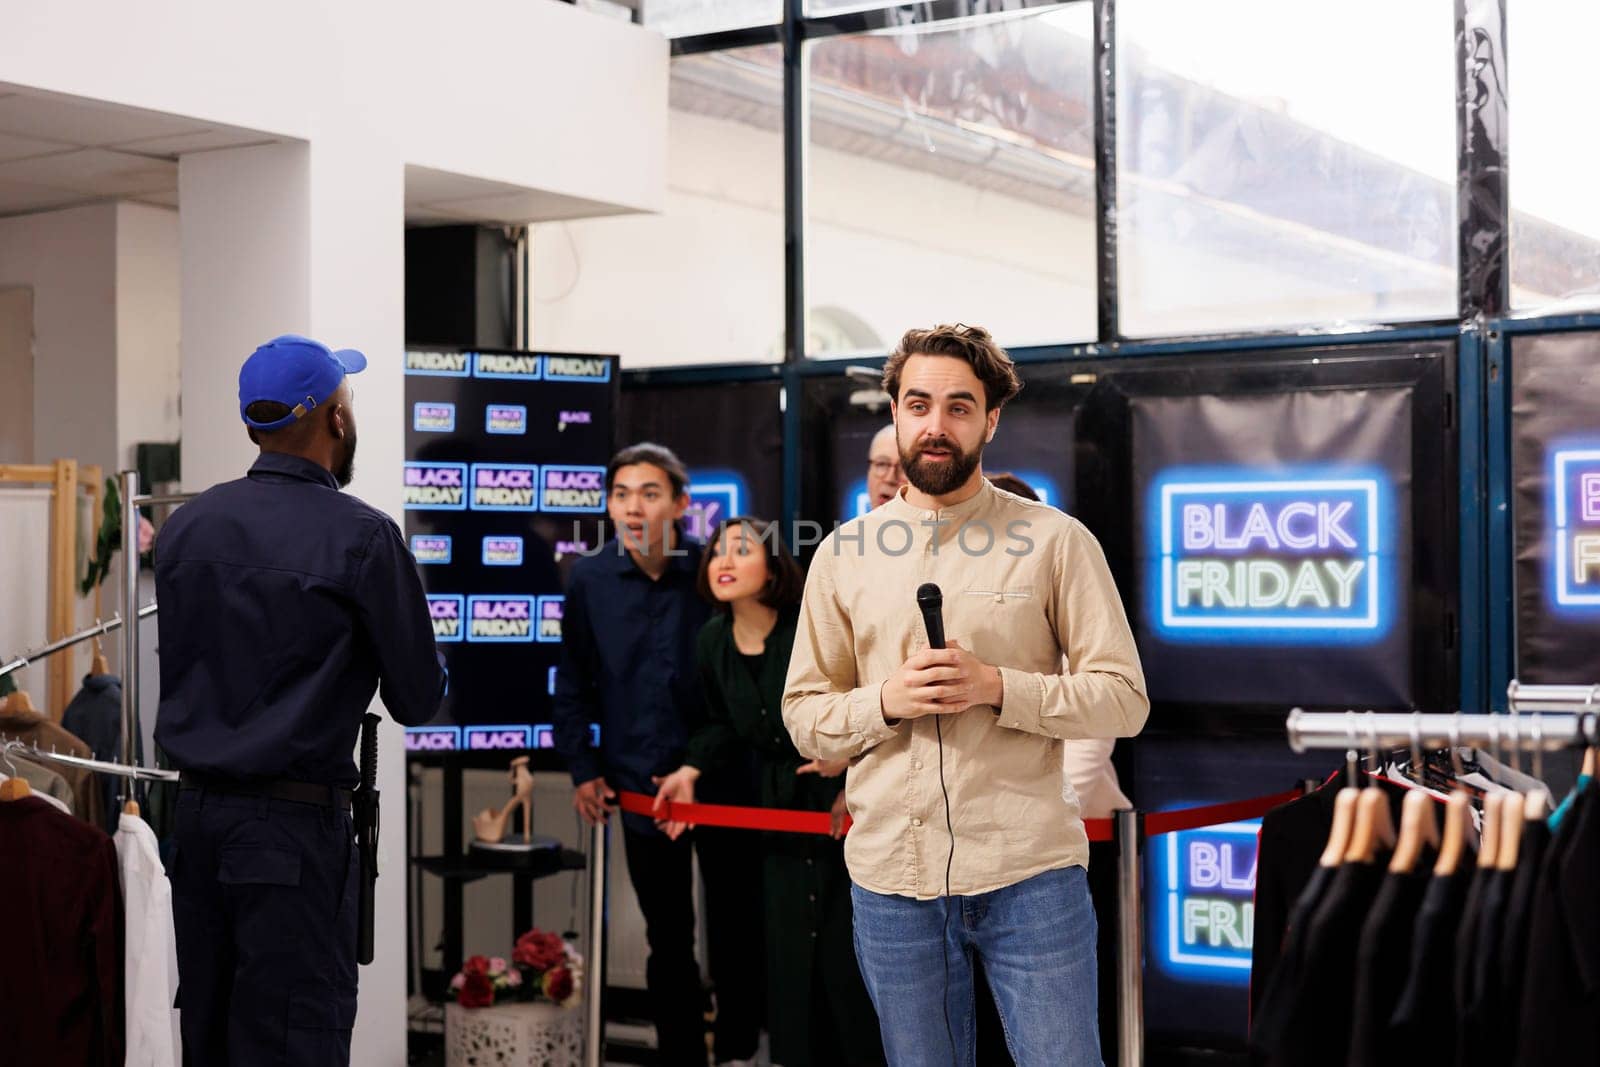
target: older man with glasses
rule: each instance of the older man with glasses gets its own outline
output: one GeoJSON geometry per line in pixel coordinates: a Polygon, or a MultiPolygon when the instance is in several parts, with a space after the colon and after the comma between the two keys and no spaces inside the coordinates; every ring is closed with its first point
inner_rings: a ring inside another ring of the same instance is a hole
{"type": "Polygon", "coordinates": [[[882,429],[874,436],[869,449],[867,488],[870,508],[875,509],[894,497],[907,480],[901,465],[895,437],[895,427],[891,424],[882,429]]]}

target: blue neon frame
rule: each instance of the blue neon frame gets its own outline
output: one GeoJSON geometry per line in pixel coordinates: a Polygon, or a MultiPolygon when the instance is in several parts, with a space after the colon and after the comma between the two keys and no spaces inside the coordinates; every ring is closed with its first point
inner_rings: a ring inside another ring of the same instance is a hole
{"type": "Polygon", "coordinates": [[[530,594],[505,593],[507,594],[481,594],[468,596],[463,621],[463,629],[466,642],[475,644],[534,643],[537,639],[537,597],[530,594]],[[529,620],[527,636],[490,636],[474,637],[471,632],[471,622],[474,605],[483,601],[524,601],[528,604],[529,620]]]}
{"type": "Polygon", "coordinates": [[[409,547],[418,565],[447,565],[452,562],[453,554],[453,535],[435,534],[415,534],[410,538],[409,547]],[[442,558],[425,558],[417,555],[419,541],[427,541],[442,542],[443,553],[442,558]]]}
{"type": "Polygon", "coordinates": [[[536,481],[539,487],[536,499],[539,509],[549,514],[602,514],[606,512],[605,496],[602,491],[600,501],[596,506],[590,507],[561,506],[544,504],[543,497],[545,490],[543,476],[553,472],[576,472],[599,473],[603,484],[605,467],[597,466],[547,464],[540,469],[544,474],[536,481]]]}
{"type": "Polygon", "coordinates": [[[540,497],[542,490],[541,475],[542,467],[532,464],[489,463],[472,463],[470,471],[465,501],[473,511],[495,512],[535,512],[540,510],[540,497]],[[531,472],[531,480],[533,487],[531,502],[526,505],[479,505],[473,500],[479,470],[525,470],[531,472]]]}
{"type": "Polygon", "coordinates": [[[1349,466],[1293,466],[1268,474],[1253,468],[1221,467],[1170,468],[1151,481],[1144,513],[1151,520],[1145,532],[1146,561],[1145,586],[1153,625],[1164,641],[1206,644],[1246,643],[1252,646],[1307,644],[1370,644],[1385,636],[1394,618],[1395,582],[1388,572],[1396,555],[1397,520],[1393,488],[1386,472],[1374,468],[1349,466]],[[1233,498],[1254,502],[1271,495],[1298,495],[1365,505],[1349,528],[1357,533],[1364,526],[1366,543],[1358,554],[1367,564],[1359,612],[1320,615],[1292,610],[1249,611],[1234,614],[1178,613],[1172,581],[1180,553],[1172,538],[1176,506],[1183,495],[1196,495],[1216,504],[1233,498]]]}

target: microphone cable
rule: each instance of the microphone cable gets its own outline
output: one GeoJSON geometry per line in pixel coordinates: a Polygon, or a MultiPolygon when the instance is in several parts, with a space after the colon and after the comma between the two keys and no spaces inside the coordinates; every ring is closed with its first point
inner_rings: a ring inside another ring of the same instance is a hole
{"type": "Polygon", "coordinates": [[[950,981],[949,936],[951,888],[951,877],[955,844],[949,797],[944,775],[944,755],[942,741],[942,715],[934,715],[938,748],[938,770],[946,817],[947,831],[950,841],[945,875],[944,920],[941,941],[941,948],[944,976],[944,985],[942,1002],[947,1033],[950,1042],[953,1067],[960,1067],[959,1053],[957,1048],[950,1015],[949,999],[950,981]]]}

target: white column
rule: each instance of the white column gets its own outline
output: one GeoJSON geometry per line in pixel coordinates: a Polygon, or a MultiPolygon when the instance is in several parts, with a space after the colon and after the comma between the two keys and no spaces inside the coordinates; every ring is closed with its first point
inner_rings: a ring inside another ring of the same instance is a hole
{"type": "Polygon", "coordinates": [[[309,147],[301,142],[186,155],[180,159],[182,459],[184,490],[197,491],[244,474],[256,453],[237,414],[237,373],[243,362],[260,343],[284,332],[309,333],[311,324],[311,232],[309,147]]]}
{"type": "MultiPolygon", "coordinates": [[[[244,474],[255,454],[237,414],[237,371],[258,344],[284,332],[304,333],[336,348],[355,347],[369,356],[368,369],[352,379],[358,443],[355,480],[349,491],[402,521],[400,484],[403,457],[404,167],[393,150],[347,128],[335,139],[186,155],[180,165],[183,289],[183,468],[185,489],[196,490],[244,474]]],[[[380,737],[379,787],[384,798],[376,908],[376,960],[361,970],[359,1009],[351,1060],[362,1065],[405,1064],[406,858],[404,752],[402,731],[386,715],[380,737]]]]}

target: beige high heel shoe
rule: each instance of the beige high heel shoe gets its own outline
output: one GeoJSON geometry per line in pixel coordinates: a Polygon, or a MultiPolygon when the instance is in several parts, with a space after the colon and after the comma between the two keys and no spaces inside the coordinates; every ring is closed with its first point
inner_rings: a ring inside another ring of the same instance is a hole
{"type": "Polygon", "coordinates": [[[523,812],[524,843],[531,843],[531,799],[534,782],[529,764],[529,757],[523,756],[513,760],[510,769],[510,775],[513,794],[506,806],[498,811],[492,808],[485,808],[472,818],[476,839],[496,845],[504,840],[513,813],[520,806],[523,812]]]}

